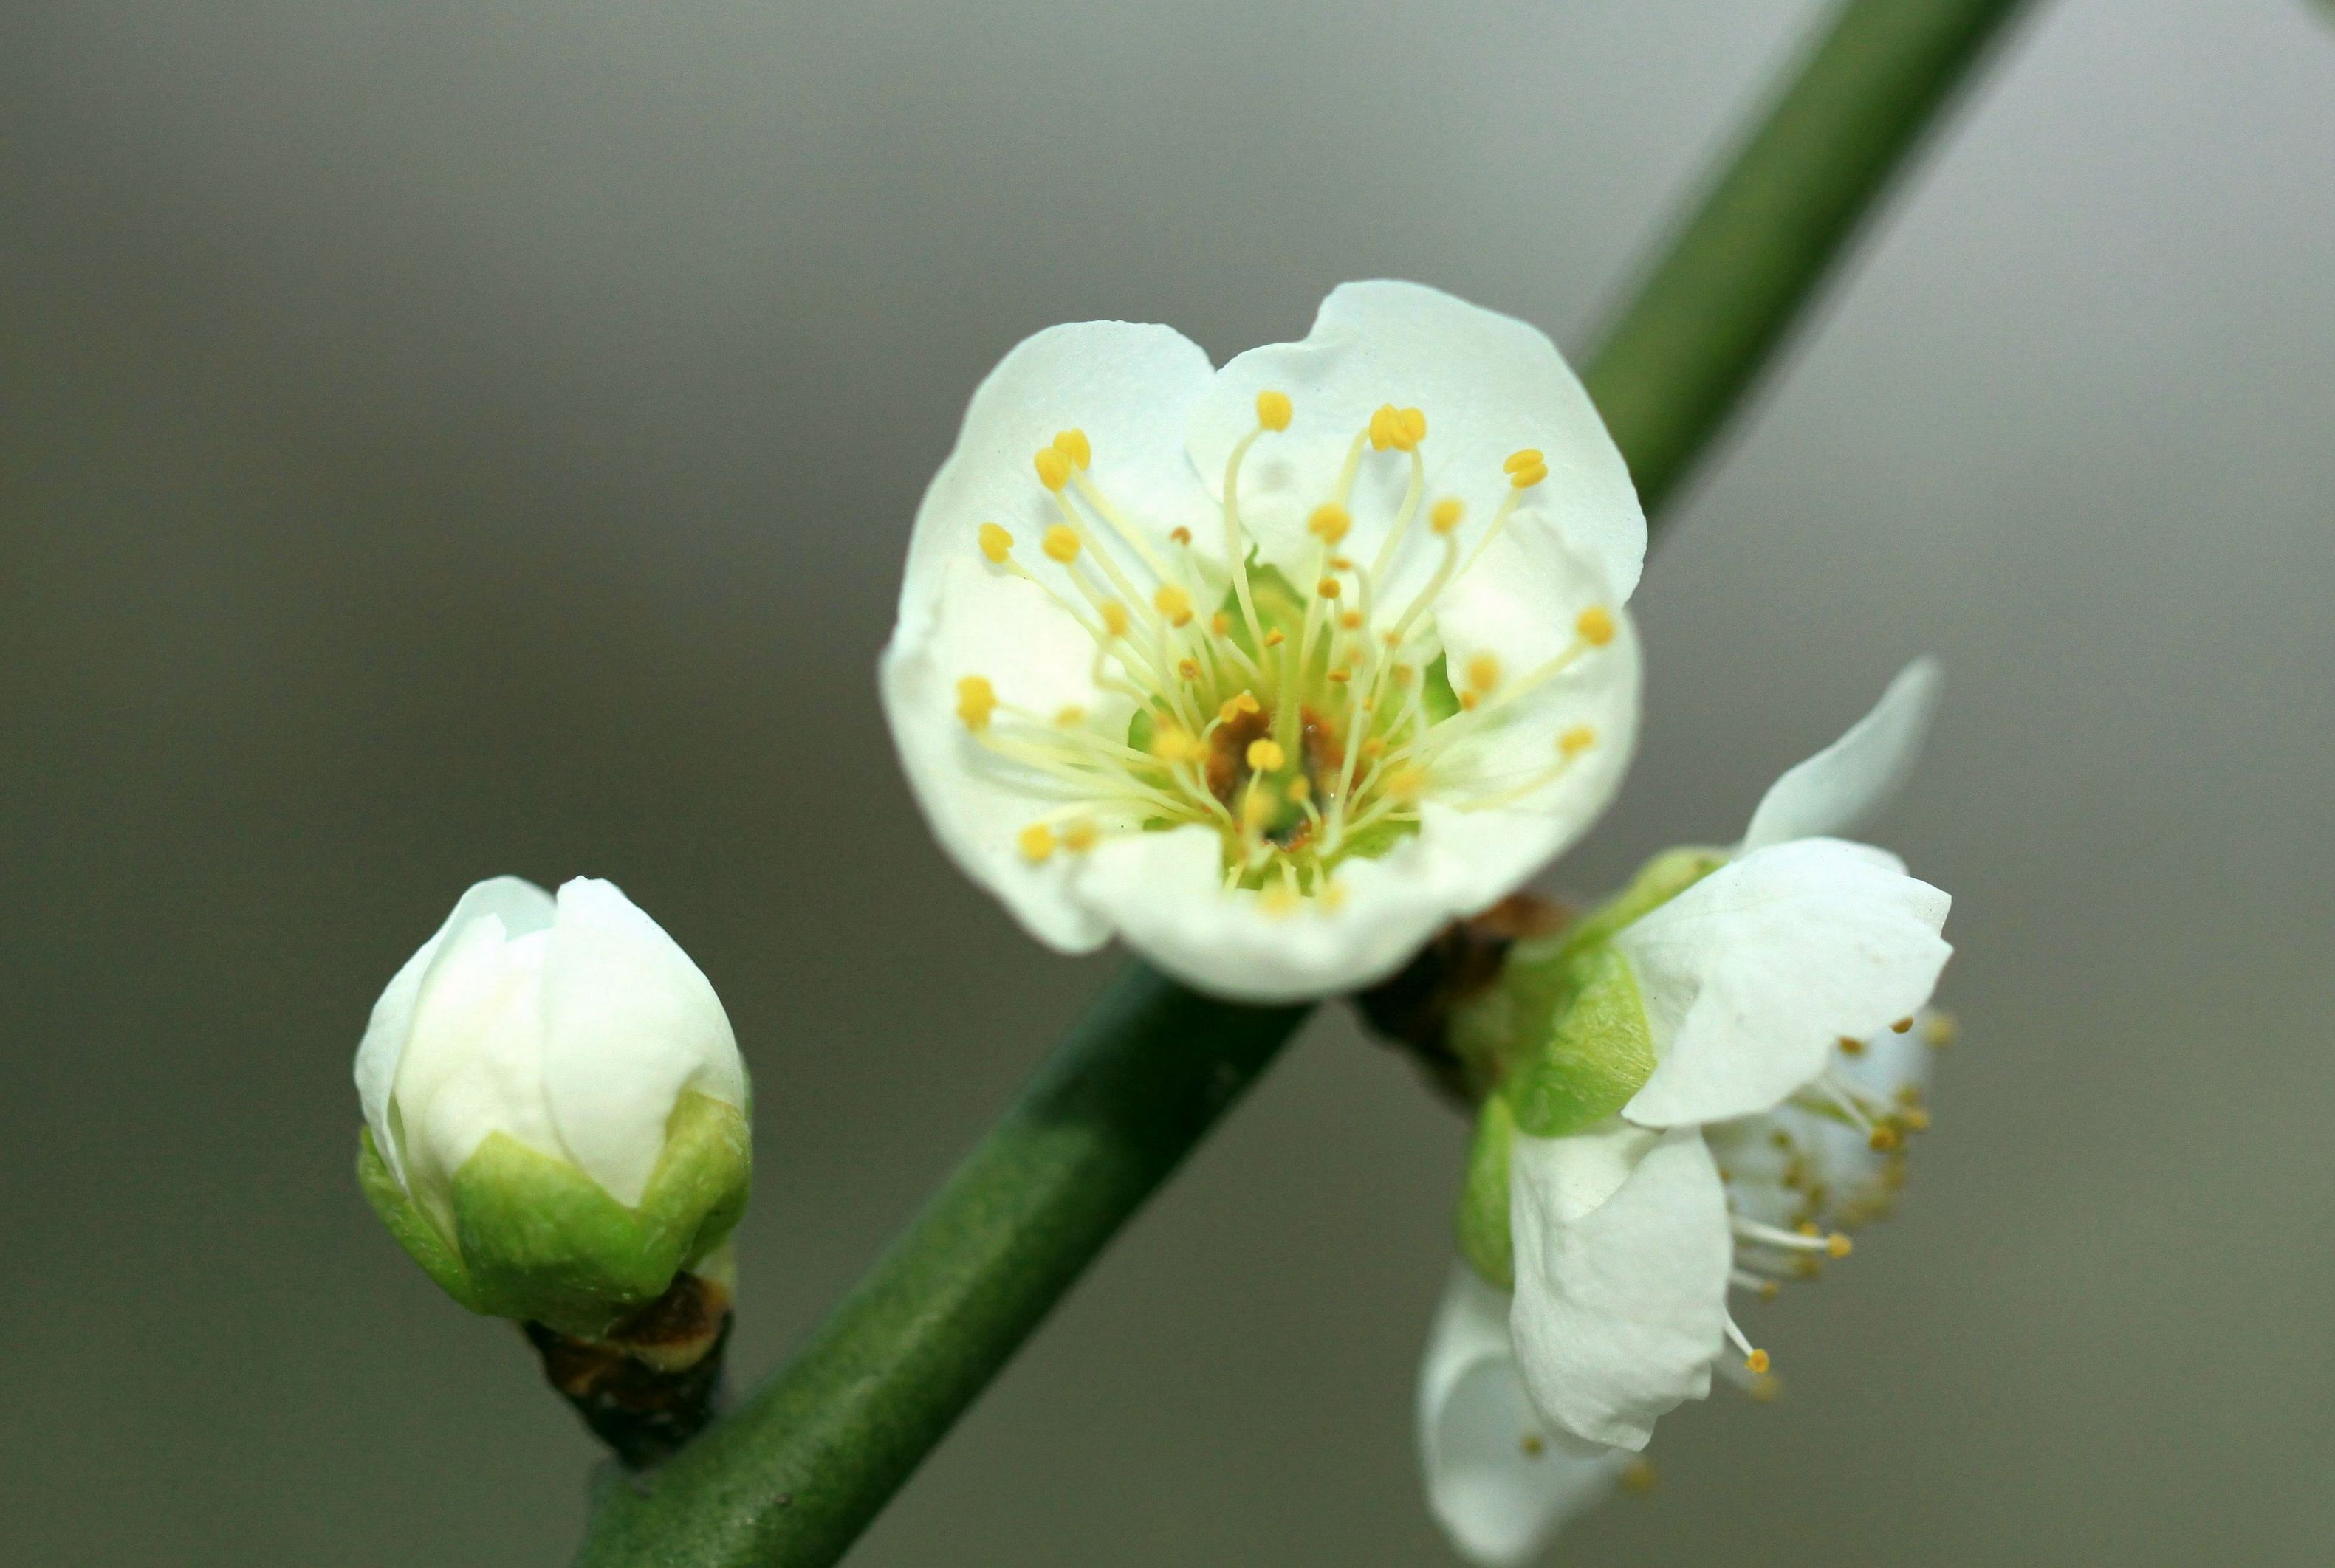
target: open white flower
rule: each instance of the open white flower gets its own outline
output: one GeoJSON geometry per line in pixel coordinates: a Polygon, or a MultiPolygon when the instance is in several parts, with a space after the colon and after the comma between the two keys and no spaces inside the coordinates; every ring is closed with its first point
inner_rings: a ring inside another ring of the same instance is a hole
{"type": "Polygon", "coordinates": [[[1604,1498],[1633,1461],[1624,1450],[1584,1443],[1549,1426],[1534,1408],[1518,1370],[1509,1331],[1509,1297],[1464,1266],[1455,1269],[1429,1335],[1418,1393],[1418,1441],[1431,1510],[1457,1549],[1470,1561],[1492,1568],[1508,1568],[1534,1561],[1567,1521],[1604,1498]]]}
{"type": "Polygon", "coordinates": [[[1377,281],[1334,291],[1304,342],[1255,349],[1214,370],[1201,349],[1168,327],[1105,322],[1052,327],[1017,346],[983,384],[919,511],[881,686],[889,721],[916,796],[945,848],[1041,939],[1063,951],[1089,951],[1116,934],[1173,974],[1216,994],[1266,1001],[1323,994],[1381,978],[1449,919],[1492,905],[1577,837],[1612,797],[1635,740],[1640,664],[1623,605],[1637,583],[1646,529],[1623,462],[1574,375],[1538,330],[1416,285],[1377,281]]]}
{"type": "Polygon", "coordinates": [[[516,876],[478,883],[383,992],[356,1056],[355,1077],[366,1121],[359,1170],[369,1196],[399,1241],[451,1294],[477,1312],[541,1321],[587,1338],[665,1291],[678,1270],[722,1270],[726,1239],[744,1205],[749,1171],[746,1074],[723,1009],[705,976],[664,931],[608,882],[575,878],[553,895],[516,876]]]}
{"type": "Polygon", "coordinates": [[[1924,1118],[1917,1108],[1835,1067],[1881,1053],[1883,1040],[1914,1029],[1951,951],[1940,935],[1950,901],[1880,850],[1820,835],[1847,829],[1904,777],[1934,697],[1934,670],[1919,663],[1895,681],[1875,711],[1831,748],[1786,774],[1762,803],[1746,843],[1716,868],[1609,936],[1575,1007],[1603,1008],[1638,1034],[1626,1053],[1651,1055],[1651,1071],[1614,1114],[1560,1136],[1516,1136],[1509,1169],[1516,1291],[1511,1323],[1520,1366],[1536,1407],[1552,1424],[1584,1440],[1640,1449],[1660,1414],[1708,1392],[1714,1362],[1731,1341],[1755,1375],[1768,1367],[1728,1312],[1729,1289],[1761,1289],[1778,1275],[1774,1260],[1845,1255],[1846,1224],[1863,1212],[1845,1185],[1791,1205],[1787,1224],[1750,1168],[1739,1193],[1703,1136],[1706,1124],[1737,1124],[1719,1137],[1733,1148],[1782,1133],[1797,1151],[1812,1121],[1834,1122],[1884,1154],[1924,1118]]]}

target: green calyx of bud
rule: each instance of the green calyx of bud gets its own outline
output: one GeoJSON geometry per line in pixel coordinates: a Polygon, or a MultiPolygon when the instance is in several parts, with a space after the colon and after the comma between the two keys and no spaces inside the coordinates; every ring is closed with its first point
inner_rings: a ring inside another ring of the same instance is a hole
{"type": "Polygon", "coordinates": [[[1461,1258],[1485,1281],[1507,1292],[1514,1289],[1514,1254],[1511,1232],[1509,1168],[1516,1123],[1504,1098],[1495,1093],[1486,1100],[1479,1113],[1469,1151],[1457,1220],[1457,1240],[1461,1258]]]}
{"type": "Polygon", "coordinates": [[[682,1095],[667,1123],[664,1148],[637,1208],[620,1204],[578,1166],[498,1133],[489,1136],[454,1174],[441,1202],[418,1203],[383,1162],[368,1130],[362,1135],[358,1176],[368,1199],[398,1242],[452,1298],[475,1312],[542,1323],[575,1338],[598,1339],[621,1319],[663,1295],[683,1268],[703,1273],[744,1211],[751,1177],[751,1140],[744,1113],[735,1106],[693,1092],[682,1095]]]}

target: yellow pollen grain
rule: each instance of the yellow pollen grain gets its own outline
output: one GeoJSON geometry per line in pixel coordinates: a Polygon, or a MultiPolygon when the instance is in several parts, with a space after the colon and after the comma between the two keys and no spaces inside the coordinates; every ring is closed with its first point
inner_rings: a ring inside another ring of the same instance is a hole
{"type": "Polygon", "coordinates": [[[1071,469],[1071,460],[1057,447],[1049,446],[1036,453],[1032,462],[1042,485],[1050,491],[1060,491],[1067,482],[1071,469]]]}
{"type": "Polygon", "coordinates": [[[1390,404],[1384,404],[1372,412],[1369,423],[1369,441],[1374,450],[1384,451],[1393,445],[1399,431],[1400,416],[1398,411],[1390,404]]]}
{"type": "Polygon", "coordinates": [[[1843,1036],[1837,1040],[1837,1049],[1846,1056],[1855,1057],[1863,1055],[1866,1049],[1865,1042],[1854,1037],[1843,1036]]]}
{"type": "Polygon", "coordinates": [[[1342,587],[1338,580],[1332,576],[1324,576],[1317,582],[1316,590],[1319,595],[1324,599],[1336,600],[1341,596],[1342,587]]]}
{"type": "Polygon", "coordinates": [[[1352,680],[1352,672],[1343,666],[1339,666],[1327,671],[1325,679],[1334,683],[1344,683],[1352,680]]]}
{"type": "Polygon", "coordinates": [[[1342,612],[1338,618],[1338,624],[1342,629],[1349,631],[1360,630],[1363,624],[1363,616],[1358,609],[1342,612]]]}
{"type": "Polygon", "coordinates": [[[1771,1359],[1767,1351],[1761,1349],[1754,1349],[1746,1359],[1745,1367],[1754,1374],[1766,1374],[1771,1366],[1771,1359]]]}
{"type": "Polygon", "coordinates": [[[1912,1030],[1915,1021],[1913,1017],[1909,1016],[1894,1022],[1889,1026],[1892,1031],[1900,1034],[1904,1034],[1912,1030]]]}
{"type": "Polygon", "coordinates": [[[1466,666],[1466,676],[1470,687],[1479,692],[1487,694],[1497,687],[1502,674],[1500,661],[1489,652],[1479,652],[1469,658],[1466,666]]]}
{"type": "Polygon", "coordinates": [[[1387,776],[1383,786],[1386,795],[1399,802],[1410,802],[1417,799],[1424,788],[1426,780],[1423,771],[1415,767],[1400,767],[1387,776]]]}
{"type": "Polygon", "coordinates": [[[1396,443],[1400,449],[1408,451],[1413,450],[1424,440],[1428,431],[1428,421],[1423,411],[1416,407],[1401,409],[1397,416],[1396,428],[1399,439],[1396,443]]]}
{"type": "Polygon", "coordinates": [[[1062,847],[1073,853],[1083,853],[1092,848],[1099,839],[1099,831],[1095,824],[1089,819],[1078,818],[1066,826],[1061,838],[1062,847]]]}
{"type": "Polygon", "coordinates": [[[1177,545],[1189,547],[1193,541],[1193,536],[1189,528],[1179,526],[1170,531],[1169,537],[1177,545]]]}
{"type": "Polygon", "coordinates": [[[1534,464],[1513,471],[1509,475],[1512,487],[1517,490],[1524,490],[1537,485],[1547,478],[1548,470],[1545,465],[1534,464]]]}
{"type": "Polygon", "coordinates": [[[1302,774],[1292,779],[1285,790],[1287,798],[1293,803],[1302,803],[1310,799],[1312,789],[1311,781],[1302,774]]]}
{"type": "Polygon", "coordinates": [[[1471,689],[1458,692],[1458,702],[1463,711],[1472,711],[1479,706],[1482,701],[1482,694],[1471,689]]]}
{"type": "Polygon", "coordinates": [[[1276,628],[1266,632],[1264,641],[1264,646],[1268,648],[1277,647],[1286,640],[1284,633],[1276,628]]]}
{"type": "Polygon", "coordinates": [[[1017,843],[1021,853],[1031,864],[1041,864],[1050,858],[1057,845],[1051,829],[1041,822],[1025,828],[1018,837],[1017,843]]]}
{"type": "Polygon", "coordinates": [[[1333,502],[1319,506],[1309,517],[1307,526],[1309,533],[1332,546],[1343,539],[1352,528],[1352,517],[1345,508],[1333,502]]]}
{"type": "Polygon", "coordinates": [[[1194,614],[1189,595],[1182,587],[1171,584],[1161,586],[1154,596],[1154,606],[1173,626],[1180,627],[1191,622],[1194,614]]]}
{"type": "Polygon", "coordinates": [[[1056,433],[1052,447],[1081,470],[1088,469],[1091,461],[1091,447],[1088,438],[1082,430],[1074,428],[1056,433]]]}
{"type": "Polygon", "coordinates": [[[1397,686],[1408,686],[1416,676],[1416,672],[1411,665],[1399,663],[1390,666],[1388,673],[1390,682],[1397,686]]]}
{"type": "Polygon", "coordinates": [[[1206,747],[1186,730],[1177,726],[1167,726],[1158,730],[1153,736],[1150,748],[1153,755],[1172,765],[1198,760],[1206,755],[1206,747]]]}
{"type": "Polygon", "coordinates": [[[1590,726],[1575,726],[1565,731],[1557,739],[1557,750],[1563,758],[1569,760],[1583,754],[1596,743],[1596,731],[1590,726]]]}
{"type": "Polygon", "coordinates": [[[1115,600],[1102,603],[1100,612],[1107,634],[1114,637],[1124,635],[1129,629],[1130,623],[1129,614],[1125,605],[1115,600]]]}
{"type": "Polygon", "coordinates": [[[1219,717],[1224,723],[1232,723],[1241,713],[1255,713],[1262,711],[1258,701],[1248,692],[1245,691],[1226,700],[1220,705],[1219,717]]]}
{"type": "Polygon", "coordinates": [[[1465,516],[1465,504],[1456,498],[1447,497],[1435,501],[1429,512],[1429,526],[1436,535],[1448,535],[1457,528],[1465,516]]]}
{"type": "Polygon", "coordinates": [[[1251,742],[1245,752],[1246,764],[1253,771],[1272,772],[1283,767],[1286,759],[1283,749],[1270,739],[1260,739],[1251,742]]]}
{"type": "Polygon", "coordinates": [[[1826,1253],[1833,1259],[1846,1259],[1853,1252],[1854,1244],[1850,1237],[1839,1232],[1834,1232],[1826,1239],[1826,1253]]]}
{"type": "Polygon", "coordinates": [[[1178,661],[1177,671],[1180,676],[1187,682],[1197,682],[1202,676],[1201,667],[1196,659],[1187,657],[1178,661]]]}
{"type": "Polygon", "coordinates": [[[993,683],[983,676],[968,675],[957,682],[957,713],[969,730],[978,732],[988,727],[998,701],[993,683]]]}
{"type": "Polygon", "coordinates": [[[1616,624],[1611,612],[1603,606],[1593,606],[1583,611],[1576,619],[1575,627],[1578,636],[1592,646],[1602,647],[1611,644],[1616,634],[1616,624]]]}
{"type": "Polygon", "coordinates": [[[1958,1022],[1951,1015],[1938,1011],[1930,1017],[1923,1027],[1923,1037],[1926,1043],[1934,1049],[1943,1049],[1953,1044],[1958,1033],[1958,1022]]]}
{"type": "Polygon", "coordinates": [[[1048,528],[1042,539],[1043,553],[1051,559],[1065,565],[1074,562],[1080,551],[1080,542],[1076,532],[1066,525],[1057,524],[1048,528]]]}
{"type": "Polygon", "coordinates": [[[1002,563],[1006,560],[1014,542],[1012,535],[1001,526],[993,522],[983,522],[978,531],[978,543],[982,554],[993,563],[1002,563]]]}
{"type": "Polygon", "coordinates": [[[1076,705],[1067,705],[1058,711],[1054,721],[1058,727],[1071,728],[1082,723],[1086,716],[1084,709],[1076,705]]]}
{"type": "Polygon", "coordinates": [[[1210,623],[1211,632],[1217,636],[1227,636],[1231,629],[1231,618],[1227,613],[1218,612],[1212,615],[1210,623]]]}
{"type": "Polygon", "coordinates": [[[1543,452],[1536,449],[1522,449],[1511,454],[1504,462],[1504,470],[1511,475],[1535,466],[1545,466],[1545,457],[1543,452]]]}
{"type": "Polygon", "coordinates": [[[1294,413],[1292,400],[1285,392],[1272,390],[1259,392],[1255,400],[1255,411],[1260,426],[1266,431],[1286,431],[1294,413]]]}

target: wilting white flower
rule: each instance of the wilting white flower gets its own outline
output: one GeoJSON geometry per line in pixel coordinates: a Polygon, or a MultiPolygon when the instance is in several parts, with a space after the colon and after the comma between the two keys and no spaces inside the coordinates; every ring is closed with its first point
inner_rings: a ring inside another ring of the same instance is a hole
{"type": "Polygon", "coordinates": [[[1737,1124],[1718,1136],[1730,1148],[1782,1132],[1797,1148],[1813,1118],[1840,1124],[1878,1153],[1894,1149],[1919,1110],[1833,1065],[1878,1054],[1885,1039],[1913,1030],[1951,951],[1939,934],[1950,901],[1880,850],[1819,835],[1847,829],[1904,777],[1934,697],[1935,673],[1924,663],[1900,675],[1874,712],[1831,748],[1785,775],[1762,803],[1744,845],[1707,875],[1614,933],[1592,984],[1636,1002],[1613,1012],[1642,1035],[1652,1069],[1615,1116],[1559,1137],[1517,1134],[1509,1170],[1516,1289],[1511,1324],[1520,1367],[1537,1408],[1553,1425],[1588,1441],[1639,1449],[1663,1411],[1708,1392],[1714,1362],[1731,1341],[1754,1374],[1768,1368],[1727,1310],[1730,1288],[1760,1288],[1776,1275],[1774,1259],[1845,1255],[1855,1208],[1846,1187],[1791,1205],[1789,1225],[1778,1223],[1772,1192],[1734,1191],[1703,1133],[1707,1124],[1737,1124]]]}
{"type": "Polygon", "coordinates": [[[744,1205],[750,1167],[747,1079],[725,1012],[705,976],[662,929],[610,883],[578,877],[552,895],[523,879],[499,876],[470,888],[438,933],[401,968],[376,1004],[354,1064],[366,1125],[359,1169],[368,1195],[399,1240],[450,1293],[477,1312],[544,1321],[565,1331],[588,1335],[664,1292],[679,1269],[722,1270],[725,1241],[744,1205]]]}
{"type": "Polygon", "coordinates": [[[1182,980],[1228,997],[1286,1000],[1358,986],[1391,972],[1446,921],[1492,905],[1577,837],[1612,797],[1635,740],[1640,664],[1624,605],[1637,583],[1646,528],[1623,462],[1574,375],[1538,330],[1419,286],[1378,281],[1335,290],[1303,343],[1260,347],[1213,370],[1203,351],[1168,327],[1105,322],[1051,327],[1017,346],[982,385],[919,512],[881,683],[887,712],[916,794],[944,847],[1041,939],[1063,951],[1092,950],[1115,934],[1182,980]]]}
{"type": "Polygon", "coordinates": [[[1464,1265],[1455,1269],[1429,1335],[1418,1398],[1418,1439],[1430,1508],[1456,1547],[1473,1563],[1504,1568],[1534,1561],[1565,1522],[1602,1500],[1637,1460],[1623,1449],[1581,1442],[1545,1422],[1533,1405],[1517,1368],[1509,1327],[1510,1298],[1464,1265]]]}

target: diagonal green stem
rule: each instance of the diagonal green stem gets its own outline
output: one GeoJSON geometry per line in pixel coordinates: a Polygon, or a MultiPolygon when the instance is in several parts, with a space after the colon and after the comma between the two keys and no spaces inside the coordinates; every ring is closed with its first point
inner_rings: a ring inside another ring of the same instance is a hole
{"type": "MultiPolygon", "coordinates": [[[[604,1479],[579,1563],[586,1568],[821,1568],[837,1561],[1094,1258],[1284,1045],[1309,1009],[1244,1007],[1198,997],[1138,963],[1125,971],[868,1275],[786,1365],[730,1416],[644,1480],[604,1479]]],[[[1633,296],[1585,375],[1652,511],[1671,492],[1787,332],[1855,227],[2020,0],[1850,0],[1633,296]]]]}

